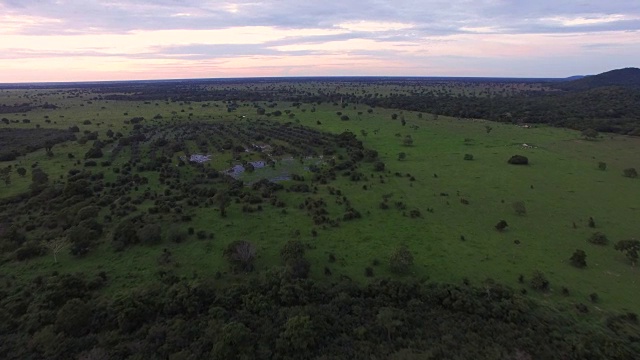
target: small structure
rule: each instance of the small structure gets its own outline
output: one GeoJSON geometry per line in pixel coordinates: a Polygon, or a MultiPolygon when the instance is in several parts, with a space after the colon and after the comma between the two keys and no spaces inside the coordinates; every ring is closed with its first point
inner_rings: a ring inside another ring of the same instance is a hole
{"type": "MultiPolygon", "coordinates": [[[[192,154],[189,159],[190,162],[201,163],[203,163],[211,160],[211,155],[193,154],[192,154]]],[[[181,156],[180,158],[181,160],[186,162],[186,156],[181,156]]]]}

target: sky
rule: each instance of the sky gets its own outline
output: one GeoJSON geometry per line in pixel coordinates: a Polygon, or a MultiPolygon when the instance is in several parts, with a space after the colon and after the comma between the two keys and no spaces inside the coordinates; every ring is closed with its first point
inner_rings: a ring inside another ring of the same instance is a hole
{"type": "Polygon", "coordinates": [[[640,66],[640,0],[338,0],[306,1],[302,0],[244,1],[166,0],[0,0],[0,83],[205,78],[305,76],[430,76],[563,77],[601,73],[612,69],[640,66]]]}

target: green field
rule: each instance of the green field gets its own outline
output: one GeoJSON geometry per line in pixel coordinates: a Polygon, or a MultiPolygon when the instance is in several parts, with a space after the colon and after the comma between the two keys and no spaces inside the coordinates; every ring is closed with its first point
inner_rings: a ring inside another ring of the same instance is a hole
{"type": "MultiPolygon", "coordinates": [[[[622,253],[614,250],[613,243],[640,235],[640,180],[622,177],[623,168],[640,167],[640,139],[616,135],[603,135],[596,140],[584,140],[578,131],[538,126],[526,128],[515,125],[452,118],[377,108],[368,113],[369,106],[350,104],[344,108],[338,104],[295,104],[279,101],[271,109],[266,102],[237,102],[238,109],[229,113],[224,102],[117,101],[100,99],[95,93],[69,90],[8,91],[0,93],[2,103],[17,104],[29,96],[31,102],[57,104],[58,109],[35,109],[24,114],[0,114],[0,118],[18,121],[0,127],[65,129],[77,124],[80,133],[97,131],[102,141],[108,129],[128,135],[134,126],[124,122],[134,117],[144,117],[144,127],[163,129],[169,124],[218,123],[248,124],[259,118],[278,123],[291,123],[330,133],[353,132],[367,149],[375,149],[386,166],[385,172],[373,172],[373,163],[363,162],[358,165],[365,179],[355,182],[340,174],[327,185],[311,184],[311,175],[300,162],[294,171],[305,176],[305,183],[319,188],[316,194],[284,192],[278,196],[286,203],[286,215],[280,207],[264,206],[263,212],[243,213],[239,204],[231,203],[223,219],[216,208],[187,208],[194,218],[189,223],[178,222],[176,226],[214,233],[214,239],[197,240],[194,235],[178,245],[167,240],[152,246],[136,245],[115,253],[110,242],[114,224],[106,224],[98,246],[79,259],[62,250],[56,264],[50,254],[19,262],[10,251],[5,253],[1,272],[25,279],[48,272],[108,272],[112,281],[103,291],[112,296],[126,288],[153,280],[161,267],[157,260],[165,248],[170,250],[176,263],[171,270],[184,277],[210,276],[220,272],[228,282],[253,274],[232,275],[222,252],[231,241],[245,239],[257,247],[257,271],[281,266],[280,249],[290,239],[301,239],[307,246],[312,278],[328,282],[342,275],[364,282],[372,280],[364,275],[366,267],[373,267],[374,278],[395,277],[389,270],[389,256],[398,245],[406,245],[416,259],[408,277],[461,284],[464,278],[478,285],[490,278],[518,289],[526,288],[530,296],[561,306],[589,302],[589,294],[598,293],[597,309],[640,311],[636,298],[638,271],[622,253]],[[329,195],[329,187],[338,189],[363,216],[335,227],[317,225],[297,206],[309,196],[324,199],[331,216],[341,216],[340,196],[329,195]],[[541,294],[529,288],[528,281],[534,269],[544,272],[552,290],[541,294]],[[569,259],[577,248],[587,253],[587,267],[581,270],[570,265],[569,259]],[[596,231],[606,234],[611,243],[606,247],[587,243],[588,237],[596,231]],[[292,116],[257,116],[255,106],[265,107],[267,112],[291,110],[292,116]],[[515,153],[529,157],[529,166],[512,166],[506,162],[515,153]],[[527,215],[517,215],[511,205],[519,200],[525,203],[527,215]],[[499,220],[506,220],[510,227],[501,233],[493,228],[499,220]],[[384,196],[388,196],[390,209],[379,208],[384,196]],[[402,145],[407,134],[413,139],[413,146],[402,145]],[[416,219],[407,215],[415,208],[422,215],[416,219]],[[595,230],[586,225],[590,216],[596,221],[595,230]],[[606,171],[598,170],[598,161],[607,163],[606,171]],[[464,154],[473,154],[473,161],[463,161],[464,154]],[[337,111],[349,116],[349,121],[342,121],[337,111]],[[568,287],[570,295],[561,295],[561,287],[568,287]],[[395,202],[402,202],[407,209],[396,209],[395,202]],[[325,276],[324,267],[331,269],[332,277],[325,276]],[[406,159],[398,160],[398,153],[406,152],[406,159]],[[526,283],[518,283],[518,276],[523,275],[526,283]],[[392,121],[393,112],[401,116],[392,121]]],[[[42,148],[1,165],[25,166],[29,172],[23,180],[14,171],[11,185],[0,187],[0,197],[5,198],[29,191],[31,167],[36,161],[52,181],[63,181],[69,169],[83,167],[77,164],[93,144],[91,140],[83,145],[74,141],[54,145],[52,158],[42,148]]],[[[117,178],[112,169],[128,162],[132,150],[125,146],[109,166],[99,166],[116,143],[105,145],[105,156],[91,172],[104,172],[106,182],[117,178]]],[[[217,154],[204,166],[224,170],[232,163],[229,152],[217,154]]],[[[274,168],[256,169],[247,182],[274,175],[283,164],[277,163],[274,168]]],[[[143,172],[149,179],[148,188],[161,194],[165,189],[154,172],[143,172]]],[[[12,218],[11,209],[5,209],[2,221],[27,221],[27,217],[12,218]]],[[[45,238],[47,233],[36,229],[26,235],[31,239],[45,238]]],[[[138,206],[137,213],[145,213],[153,203],[149,199],[138,206]]],[[[194,175],[188,166],[178,168],[184,179],[194,175]]],[[[167,216],[161,226],[166,232],[175,217],[167,216]]],[[[194,142],[185,143],[192,154],[198,150],[194,142]]],[[[243,160],[256,160],[256,154],[246,153],[243,160]]],[[[176,152],[171,159],[175,165],[183,152],[176,152]]],[[[140,156],[146,156],[148,149],[143,145],[140,156]]],[[[130,194],[142,194],[144,185],[130,194]]],[[[284,181],[285,189],[295,181],[284,181]]]]}

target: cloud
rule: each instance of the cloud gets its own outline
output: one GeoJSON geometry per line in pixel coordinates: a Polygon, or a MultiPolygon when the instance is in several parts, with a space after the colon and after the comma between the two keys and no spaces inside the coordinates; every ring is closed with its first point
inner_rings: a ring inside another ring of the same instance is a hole
{"type": "Polygon", "coordinates": [[[71,74],[90,74],[93,67],[102,67],[95,76],[104,76],[107,68],[127,76],[164,77],[161,71],[178,74],[181,68],[185,78],[205,73],[228,74],[235,68],[239,75],[249,73],[252,67],[270,75],[300,73],[306,69],[307,75],[335,73],[430,75],[452,75],[478,70],[478,75],[495,71],[522,73],[529,71],[530,76],[570,75],[574,73],[564,64],[533,67],[536,59],[542,64],[552,64],[549,58],[570,59],[574,65],[594,69],[580,73],[592,73],[613,62],[601,61],[591,57],[606,54],[630,67],[640,55],[640,0],[597,1],[571,0],[540,0],[533,2],[509,0],[327,0],[320,2],[293,0],[248,0],[226,1],[191,0],[103,0],[0,0],[0,81],[28,79],[31,75],[60,70],[64,63],[71,74]],[[24,70],[27,65],[43,70],[34,73],[24,70]],[[26,60],[20,64],[9,60],[26,60]]]}

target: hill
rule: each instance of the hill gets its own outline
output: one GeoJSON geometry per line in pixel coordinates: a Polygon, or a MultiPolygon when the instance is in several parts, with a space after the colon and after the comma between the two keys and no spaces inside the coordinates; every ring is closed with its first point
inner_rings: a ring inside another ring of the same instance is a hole
{"type": "Polygon", "coordinates": [[[587,90],[600,87],[611,86],[634,87],[640,87],[640,69],[636,68],[624,68],[610,71],[596,75],[586,77],[579,79],[561,83],[556,86],[559,88],[565,90],[587,90]]]}

